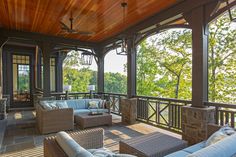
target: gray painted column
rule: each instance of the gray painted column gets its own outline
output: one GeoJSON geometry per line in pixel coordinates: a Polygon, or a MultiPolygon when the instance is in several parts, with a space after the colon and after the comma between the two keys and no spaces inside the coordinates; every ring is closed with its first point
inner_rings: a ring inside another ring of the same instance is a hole
{"type": "Polygon", "coordinates": [[[43,62],[43,95],[46,97],[50,96],[50,86],[51,88],[50,81],[50,58],[53,47],[54,46],[50,43],[43,42],[40,46],[42,50],[43,62]]]}
{"type": "Polygon", "coordinates": [[[134,38],[132,37],[130,38],[128,38],[127,43],[127,54],[128,52],[127,57],[127,97],[130,98],[136,95],[136,48],[134,42],[134,38]]]}
{"type": "Polygon", "coordinates": [[[97,78],[97,89],[98,93],[103,93],[104,91],[104,56],[99,56],[101,57],[98,57],[97,67],[98,65],[97,69],[98,67],[97,78]]]}
{"type": "Polygon", "coordinates": [[[0,100],[2,98],[3,92],[3,69],[2,56],[2,52],[4,44],[7,40],[7,38],[0,38],[0,100]]]}
{"type": "Polygon", "coordinates": [[[188,22],[189,22],[192,29],[192,106],[195,107],[204,107],[204,101],[208,101],[208,33],[207,35],[208,30],[207,25],[205,21],[205,16],[204,5],[193,10],[192,11],[187,17],[188,22]]]}
{"type": "Polygon", "coordinates": [[[97,58],[95,59],[97,63],[97,92],[100,93],[104,93],[104,59],[106,50],[105,49],[100,47],[96,47],[95,49],[94,47],[94,51],[95,53],[97,58]]]}

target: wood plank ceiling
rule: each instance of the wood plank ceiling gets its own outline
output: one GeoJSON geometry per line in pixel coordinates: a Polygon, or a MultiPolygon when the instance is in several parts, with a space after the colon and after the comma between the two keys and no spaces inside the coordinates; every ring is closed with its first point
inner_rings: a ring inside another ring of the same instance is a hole
{"type": "Polygon", "coordinates": [[[9,29],[33,32],[37,32],[50,35],[63,36],[69,38],[79,39],[85,41],[99,42],[117,34],[123,30],[159,12],[176,4],[176,0],[125,0],[128,4],[125,13],[125,20],[123,20],[123,10],[121,6],[122,0],[0,0],[0,27],[9,29]],[[80,31],[85,31],[94,32],[94,34],[90,36],[74,34],[62,34],[60,26],[60,21],[64,22],[65,24],[70,25],[69,20],[71,14],[74,19],[73,27],[80,31]]]}

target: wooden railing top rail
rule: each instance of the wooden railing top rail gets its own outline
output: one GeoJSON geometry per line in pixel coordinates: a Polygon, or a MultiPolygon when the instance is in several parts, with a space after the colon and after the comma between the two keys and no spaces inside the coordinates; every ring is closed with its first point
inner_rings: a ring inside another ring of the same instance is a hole
{"type": "Polygon", "coordinates": [[[209,102],[204,102],[204,105],[209,106],[220,107],[229,108],[236,109],[236,104],[231,104],[223,103],[209,102]]]}
{"type": "MultiPolygon", "coordinates": [[[[123,96],[128,96],[126,94],[114,93],[101,93],[95,92],[91,94],[102,94],[116,95],[123,96]]],[[[68,94],[70,95],[83,94],[90,94],[89,92],[69,92],[68,94]]],[[[55,92],[51,93],[51,95],[64,95],[67,93],[63,92],[55,92]]]]}
{"type": "MultiPolygon", "coordinates": [[[[88,92],[69,92],[68,94],[70,95],[83,94],[91,94],[88,92]]],[[[62,92],[54,92],[56,93],[51,93],[51,95],[66,95],[66,93],[62,92]]]]}
{"type": "Polygon", "coordinates": [[[94,93],[97,94],[103,94],[114,95],[123,96],[127,97],[127,94],[115,93],[103,92],[105,93],[94,93]]]}
{"type": "MultiPolygon", "coordinates": [[[[133,96],[136,98],[151,99],[163,101],[168,101],[181,103],[190,104],[193,102],[190,100],[177,99],[169,98],[164,98],[149,96],[133,96]]],[[[92,94],[96,94],[100,95],[98,94],[109,95],[114,95],[127,97],[127,95],[125,94],[117,93],[113,93],[105,92],[103,93],[95,92],[92,94]]],[[[88,92],[69,92],[68,94],[70,95],[83,94],[91,94],[88,92]]],[[[64,95],[67,94],[62,92],[59,92],[55,93],[51,93],[51,95],[56,96],[60,95],[64,95]]]]}
{"type": "Polygon", "coordinates": [[[137,98],[151,99],[163,101],[167,101],[176,102],[190,104],[193,102],[189,100],[176,99],[170,98],[164,98],[149,96],[134,96],[137,98]]]}

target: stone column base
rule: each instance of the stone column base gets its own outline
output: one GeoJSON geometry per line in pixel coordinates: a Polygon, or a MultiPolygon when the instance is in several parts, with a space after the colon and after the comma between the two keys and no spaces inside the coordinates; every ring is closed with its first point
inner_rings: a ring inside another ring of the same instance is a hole
{"type": "Polygon", "coordinates": [[[188,141],[188,144],[191,145],[198,143],[206,139],[207,137],[207,124],[211,123],[215,123],[215,109],[214,107],[200,108],[185,106],[183,107],[182,108],[182,130],[183,134],[182,135],[182,139],[188,141]]]}
{"type": "Polygon", "coordinates": [[[136,123],[137,113],[137,99],[135,98],[131,98],[133,99],[121,99],[121,107],[122,119],[122,123],[127,124],[134,124],[136,123]]]}

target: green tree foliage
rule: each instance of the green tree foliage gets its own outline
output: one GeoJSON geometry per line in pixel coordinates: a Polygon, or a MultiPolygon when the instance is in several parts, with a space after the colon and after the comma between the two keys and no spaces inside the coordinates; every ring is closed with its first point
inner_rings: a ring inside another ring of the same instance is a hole
{"type": "Polygon", "coordinates": [[[97,72],[95,71],[90,70],[89,67],[81,67],[80,60],[80,53],[76,51],[70,51],[72,52],[68,53],[63,65],[63,84],[66,85],[72,85],[72,92],[88,92],[87,88],[89,84],[94,84],[96,85],[97,76],[97,72]]]}
{"type": "MultiPolygon", "coordinates": [[[[148,38],[139,45],[137,61],[137,93],[140,95],[146,95],[163,97],[186,99],[191,99],[191,63],[192,65],[191,56],[191,30],[179,30],[175,29],[173,30],[168,30],[148,38]]],[[[208,76],[209,80],[209,100],[215,102],[228,102],[235,103],[236,99],[236,86],[235,82],[236,78],[236,39],[235,41],[236,33],[236,29],[232,27],[229,17],[228,12],[218,17],[215,21],[210,24],[209,29],[209,70],[208,76]]],[[[236,8],[233,11],[233,16],[236,16],[236,8]]]]}
{"type": "Polygon", "coordinates": [[[126,76],[121,74],[122,73],[114,73],[108,72],[106,73],[105,74],[105,83],[104,88],[105,92],[118,93],[126,94],[127,92],[127,78],[126,76]]]}
{"type": "Polygon", "coordinates": [[[191,99],[191,31],[184,29],[174,29],[172,30],[168,30],[148,38],[143,41],[138,49],[137,62],[137,91],[138,95],[145,95],[161,97],[177,98],[186,99],[191,99]]]}
{"type": "MultiPolygon", "coordinates": [[[[87,88],[89,84],[97,85],[97,71],[90,70],[89,67],[81,67],[79,57],[79,53],[75,51],[73,51],[69,53],[64,61],[63,68],[63,77],[64,85],[72,85],[72,92],[88,92],[87,88]]],[[[104,86],[105,92],[119,93],[123,93],[125,94],[127,90],[126,86],[127,84],[127,80],[126,76],[121,74],[122,73],[113,73],[109,72],[104,74],[105,76],[105,84],[104,86]]]]}
{"type": "MultiPolygon", "coordinates": [[[[209,29],[210,34],[209,35],[209,77],[209,100],[213,102],[219,102],[236,103],[236,86],[235,82],[236,78],[236,41],[235,39],[236,35],[236,31],[235,27],[233,28],[229,18],[228,12],[218,18],[210,24],[209,29]]],[[[234,17],[236,14],[236,8],[233,11],[234,17]]]]}
{"type": "Polygon", "coordinates": [[[64,74],[64,85],[72,85],[72,92],[88,92],[88,88],[87,90],[88,85],[93,84],[97,85],[96,84],[96,80],[97,72],[95,71],[93,71],[87,68],[83,68],[78,70],[79,69],[75,69],[71,68],[72,69],[64,69],[63,76],[64,74]]]}

